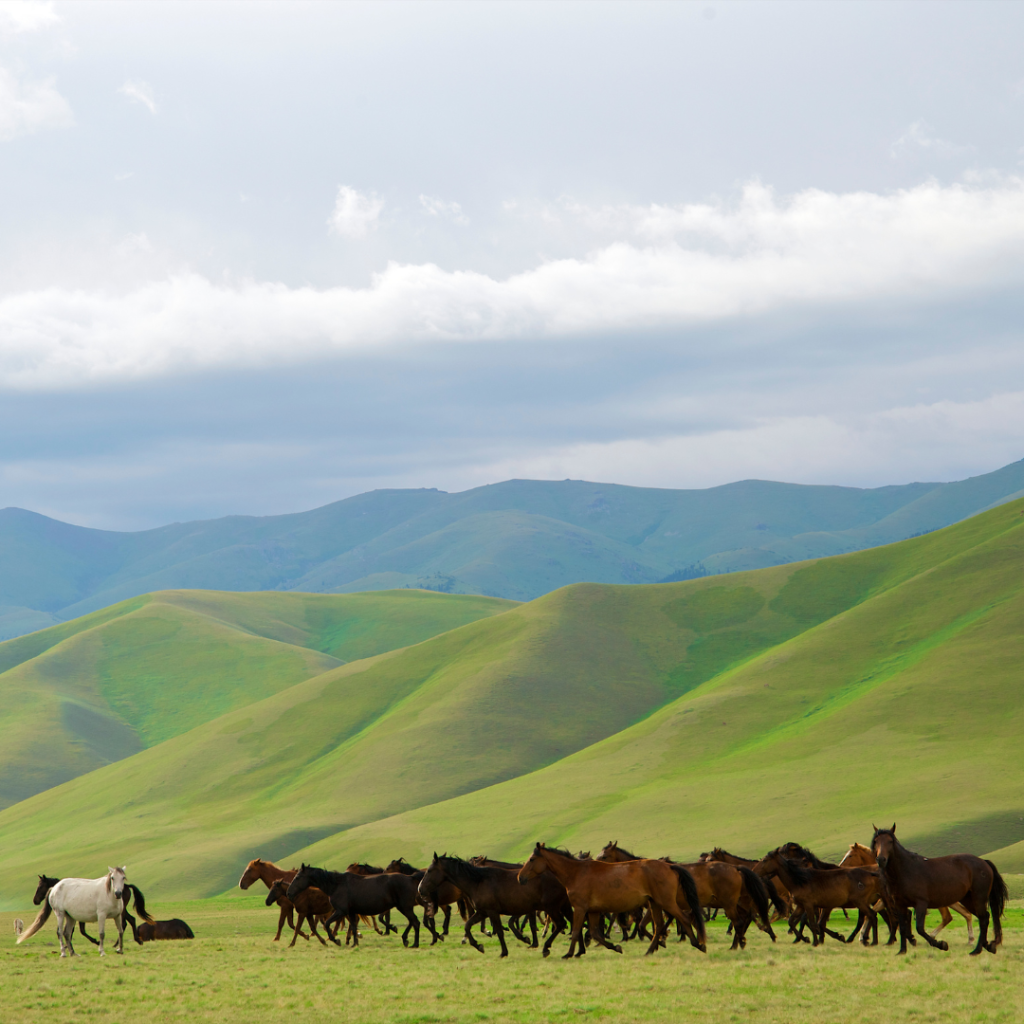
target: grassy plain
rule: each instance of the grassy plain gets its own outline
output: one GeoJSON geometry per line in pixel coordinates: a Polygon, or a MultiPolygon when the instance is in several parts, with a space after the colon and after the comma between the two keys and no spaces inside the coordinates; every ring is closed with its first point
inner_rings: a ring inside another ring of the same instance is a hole
{"type": "MultiPolygon", "coordinates": [[[[454,933],[442,946],[406,950],[397,939],[365,935],[359,950],[327,948],[300,939],[295,949],[271,941],[278,912],[252,897],[157,905],[157,917],[187,919],[197,936],[194,941],[128,945],[126,954],[99,959],[92,946],[78,942],[86,955],[71,962],[58,959],[54,930],[49,927],[19,948],[6,943],[0,951],[4,1019],[25,1022],[97,1018],[162,1022],[201,1021],[213,1024],[273,1024],[297,1021],[373,1024],[529,1024],[553,1021],[712,1023],[747,1021],[783,1024],[889,1024],[892,1020],[930,1022],[1006,1022],[1024,1019],[1024,904],[1018,901],[1009,909],[1004,944],[996,956],[968,957],[965,928],[957,923],[945,931],[952,948],[948,954],[920,947],[902,958],[883,946],[865,949],[831,942],[817,950],[753,933],[746,951],[732,953],[721,921],[710,925],[707,956],[676,943],[648,958],[638,943],[628,943],[622,956],[598,949],[573,962],[542,958],[511,939],[509,959],[499,961],[496,940],[484,938],[484,956],[461,944],[454,933]]],[[[13,913],[0,914],[0,932],[12,936],[13,913]]]]}

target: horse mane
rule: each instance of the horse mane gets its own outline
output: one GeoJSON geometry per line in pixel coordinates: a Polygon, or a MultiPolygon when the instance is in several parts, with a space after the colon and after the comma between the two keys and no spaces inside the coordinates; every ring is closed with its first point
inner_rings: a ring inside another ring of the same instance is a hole
{"type": "Polygon", "coordinates": [[[473,882],[482,882],[488,879],[487,869],[476,865],[455,855],[445,853],[437,858],[439,862],[444,862],[446,873],[449,865],[453,865],[456,871],[473,882]]]}
{"type": "Polygon", "coordinates": [[[805,885],[812,881],[813,877],[809,868],[799,861],[780,855],[780,859],[794,882],[798,885],[805,885]]]}
{"type": "Polygon", "coordinates": [[[544,846],[543,848],[548,852],[552,853],[569,860],[576,861],[577,859],[570,851],[564,848],[544,846]]]}
{"type": "Polygon", "coordinates": [[[311,886],[327,891],[324,882],[329,884],[333,881],[342,878],[344,874],[325,869],[311,866],[303,865],[296,877],[297,878],[304,873],[311,879],[311,886]]]}
{"type": "Polygon", "coordinates": [[[739,857],[738,855],[734,855],[723,848],[715,846],[712,851],[711,856],[716,859],[721,859],[731,857],[737,860],[749,860],[750,858],[739,857]]]}
{"type": "Polygon", "coordinates": [[[629,859],[635,860],[644,859],[627,850],[620,845],[619,845],[618,841],[613,841],[606,844],[605,849],[606,851],[610,847],[615,847],[618,851],[629,859]]]}
{"type": "Polygon", "coordinates": [[[356,863],[349,868],[354,867],[368,874],[382,874],[385,872],[383,867],[374,866],[367,863],[355,862],[356,863]]]}
{"type": "Polygon", "coordinates": [[[792,851],[797,851],[799,856],[810,862],[813,867],[819,870],[832,870],[838,867],[838,865],[820,860],[813,852],[797,843],[788,843],[780,849],[786,849],[792,851]]]}

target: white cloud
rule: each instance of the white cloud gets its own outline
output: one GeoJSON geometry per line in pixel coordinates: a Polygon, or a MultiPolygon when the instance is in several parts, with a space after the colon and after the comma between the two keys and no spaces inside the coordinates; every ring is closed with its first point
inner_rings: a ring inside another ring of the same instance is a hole
{"type": "Polygon", "coordinates": [[[332,231],[342,236],[357,239],[365,238],[370,230],[375,229],[385,201],[373,193],[366,195],[351,187],[342,185],[338,189],[335,205],[328,222],[332,231]]]}
{"type": "MultiPolygon", "coordinates": [[[[0,386],[30,388],[71,387],[97,381],[217,366],[264,366],[395,344],[535,338],[704,323],[798,307],[815,307],[899,298],[946,301],[954,294],[1019,285],[1024,274],[1024,182],[1015,179],[987,187],[925,185],[890,195],[807,191],[781,203],[761,185],[748,187],[738,207],[650,207],[635,230],[659,242],[613,241],[580,258],[555,259],[501,281],[475,271],[450,272],[433,265],[390,265],[365,288],[292,288],[268,281],[218,284],[191,272],[150,283],[126,294],[52,288],[0,298],[0,386]]],[[[381,206],[349,189],[355,199],[343,201],[347,231],[373,223],[381,206]]]]}
{"type": "Polygon", "coordinates": [[[448,219],[461,226],[467,226],[470,222],[469,218],[465,216],[459,203],[452,201],[445,201],[441,199],[421,194],[419,200],[425,214],[437,218],[448,219]]]}
{"type": "Polygon", "coordinates": [[[56,89],[52,79],[36,82],[20,81],[12,72],[0,67],[0,143],[44,129],[68,127],[74,123],[74,116],[69,105],[56,89]]]}
{"type": "Polygon", "coordinates": [[[146,82],[142,80],[127,80],[117,89],[120,93],[129,99],[147,108],[151,114],[157,115],[157,108],[152,87],[146,82]]]}
{"type": "Polygon", "coordinates": [[[0,0],[0,33],[25,33],[47,28],[57,23],[61,20],[54,10],[52,3],[33,0],[0,0]]]}
{"type": "Polygon", "coordinates": [[[903,135],[892,144],[890,154],[894,160],[913,151],[930,153],[943,159],[949,159],[973,152],[974,146],[962,145],[935,137],[926,121],[919,119],[911,124],[903,135]]]}

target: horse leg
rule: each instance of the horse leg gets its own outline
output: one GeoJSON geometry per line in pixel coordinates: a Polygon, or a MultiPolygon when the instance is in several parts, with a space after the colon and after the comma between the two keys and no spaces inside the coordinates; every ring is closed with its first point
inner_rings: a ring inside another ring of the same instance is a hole
{"type": "Polygon", "coordinates": [[[582,940],[581,936],[583,923],[586,914],[583,908],[573,906],[573,923],[569,949],[567,953],[561,958],[568,959],[572,958],[578,945],[582,947],[582,940]]]}
{"type": "Polygon", "coordinates": [[[552,926],[550,935],[547,939],[542,950],[542,957],[547,958],[550,954],[550,948],[556,938],[561,932],[565,930],[566,922],[560,911],[548,916],[552,926]]]}
{"type": "Polygon", "coordinates": [[[80,934],[94,945],[98,945],[98,941],[88,934],[85,928],[85,922],[81,920],[78,924],[80,934]]]}
{"type": "Polygon", "coordinates": [[[847,937],[846,942],[851,943],[855,941],[856,937],[860,930],[864,925],[867,919],[866,913],[864,909],[858,907],[858,918],[857,923],[852,933],[847,937]]]}
{"type": "Polygon", "coordinates": [[[465,934],[466,938],[472,947],[481,953],[485,952],[484,948],[474,937],[472,933],[473,926],[483,919],[485,915],[476,909],[466,921],[465,928],[465,934]]]}
{"type": "Polygon", "coordinates": [[[978,909],[977,915],[979,927],[978,943],[969,955],[976,956],[984,949],[995,954],[996,949],[994,945],[990,945],[987,941],[987,934],[990,914],[985,901],[980,900],[976,900],[975,904],[978,909]]]}
{"type": "Polygon", "coordinates": [[[57,932],[60,945],[60,955],[62,959],[67,955],[65,951],[65,942],[64,933],[66,921],[64,912],[57,909],[57,932]]]}
{"type": "Polygon", "coordinates": [[[539,944],[538,941],[537,922],[536,913],[531,911],[528,916],[528,920],[531,928],[532,940],[530,944],[530,948],[537,949],[539,944]]]}
{"type": "Polygon", "coordinates": [[[446,937],[449,933],[449,927],[451,916],[451,908],[450,904],[445,904],[442,909],[443,909],[444,918],[442,930],[442,936],[446,937]]]}
{"type": "Polygon", "coordinates": [[[280,937],[285,921],[291,917],[290,913],[283,905],[280,909],[278,926],[277,931],[273,940],[275,942],[279,941],[280,937]]]}
{"type": "Polygon", "coordinates": [[[105,933],[105,916],[102,911],[98,911],[98,918],[97,923],[99,939],[99,955],[104,958],[105,955],[104,943],[105,933]]]}
{"type": "Polygon", "coordinates": [[[122,919],[123,915],[115,915],[114,921],[118,931],[118,938],[115,950],[119,955],[123,955],[124,926],[122,919]]]}
{"type": "Polygon", "coordinates": [[[927,932],[924,927],[928,908],[926,903],[919,903],[914,909],[915,926],[917,933],[925,939],[931,946],[944,951],[948,951],[948,944],[943,940],[935,940],[927,932]]]}
{"type": "MultiPolygon", "coordinates": [[[[661,907],[654,900],[650,900],[648,906],[654,928],[654,936],[645,954],[650,955],[658,949],[661,944],[662,933],[667,930],[661,907]]],[[[622,952],[621,947],[614,947],[618,953],[622,952]]]]}
{"type": "Polygon", "coordinates": [[[135,940],[137,944],[143,944],[139,938],[136,919],[130,914],[127,908],[126,902],[121,917],[122,931],[126,922],[130,925],[135,940]]]}
{"type": "Polygon", "coordinates": [[[504,930],[499,914],[493,914],[490,918],[492,929],[499,939],[501,950],[500,958],[506,958],[508,955],[508,949],[505,941],[504,930]]]}
{"type": "Polygon", "coordinates": [[[746,948],[746,934],[753,917],[751,912],[737,905],[730,909],[725,907],[725,912],[734,926],[734,937],[731,950],[746,948]]]}

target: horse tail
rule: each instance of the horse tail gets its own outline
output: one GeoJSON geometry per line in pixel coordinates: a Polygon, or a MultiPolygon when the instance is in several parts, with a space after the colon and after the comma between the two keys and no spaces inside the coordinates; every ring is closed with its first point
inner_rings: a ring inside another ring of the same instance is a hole
{"type": "MultiPolygon", "coordinates": [[[[134,884],[126,884],[126,887],[131,890],[134,897],[134,905],[137,912],[143,919],[149,923],[155,923],[153,918],[147,911],[143,894],[134,884]]],[[[124,905],[127,909],[127,900],[124,905]]]]}
{"type": "Polygon", "coordinates": [[[772,879],[760,879],[764,885],[770,900],[776,911],[780,916],[784,917],[788,916],[789,908],[786,903],[780,895],[772,879]]]}
{"type": "Polygon", "coordinates": [[[1007,886],[993,861],[986,861],[993,874],[993,880],[989,898],[989,904],[992,916],[993,926],[993,942],[996,946],[1002,943],[1002,929],[1001,918],[1004,912],[1006,903],[1009,897],[1007,886]]]}
{"type": "Polygon", "coordinates": [[[22,942],[38,932],[48,919],[52,911],[52,907],[46,898],[37,916],[30,926],[17,937],[16,943],[21,944],[22,942]]]}
{"type": "Polygon", "coordinates": [[[699,901],[696,883],[688,870],[680,865],[670,864],[670,866],[677,876],[693,919],[693,924],[699,940],[703,946],[706,942],[706,933],[704,917],[699,901]]]}
{"type": "Polygon", "coordinates": [[[768,893],[763,880],[750,869],[742,866],[737,867],[743,878],[745,888],[755,905],[765,927],[770,930],[770,909],[768,893]]]}

